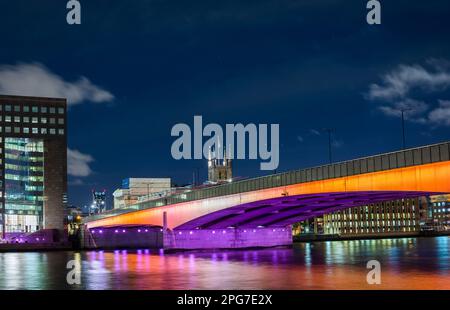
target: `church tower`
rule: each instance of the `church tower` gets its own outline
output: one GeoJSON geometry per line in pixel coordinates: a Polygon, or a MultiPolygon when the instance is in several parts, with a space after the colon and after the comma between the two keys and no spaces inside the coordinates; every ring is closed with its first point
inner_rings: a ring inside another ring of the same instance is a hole
{"type": "Polygon", "coordinates": [[[224,150],[223,159],[218,159],[216,155],[212,156],[210,149],[208,159],[208,183],[220,183],[228,181],[232,179],[232,161],[226,153],[226,150],[224,150]]]}

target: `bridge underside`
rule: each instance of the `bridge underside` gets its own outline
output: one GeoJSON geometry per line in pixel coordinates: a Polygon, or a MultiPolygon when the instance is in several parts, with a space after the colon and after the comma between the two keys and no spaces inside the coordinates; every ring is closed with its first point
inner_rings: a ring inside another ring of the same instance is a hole
{"type": "Polygon", "coordinates": [[[433,195],[438,193],[414,191],[364,191],[362,192],[346,192],[315,194],[288,196],[253,202],[232,207],[208,214],[190,221],[175,228],[175,230],[212,229],[241,228],[284,227],[313,217],[320,216],[324,214],[349,208],[387,201],[433,195]]]}

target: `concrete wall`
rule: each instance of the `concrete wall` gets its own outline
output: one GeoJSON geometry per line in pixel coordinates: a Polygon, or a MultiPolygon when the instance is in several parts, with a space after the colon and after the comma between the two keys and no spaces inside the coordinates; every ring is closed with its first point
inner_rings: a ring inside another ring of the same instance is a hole
{"type": "Polygon", "coordinates": [[[291,227],[279,228],[235,229],[201,230],[182,230],[166,231],[164,234],[164,249],[190,250],[191,249],[233,249],[242,248],[265,247],[283,246],[292,245],[292,231],[291,227]]]}
{"type": "Polygon", "coordinates": [[[88,249],[108,249],[131,248],[163,248],[163,234],[161,228],[151,227],[152,228],[146,227],[120,228],[116,228],[101,228],[89,230],[84,230],[82,237],[82,247],[88,249]]]}

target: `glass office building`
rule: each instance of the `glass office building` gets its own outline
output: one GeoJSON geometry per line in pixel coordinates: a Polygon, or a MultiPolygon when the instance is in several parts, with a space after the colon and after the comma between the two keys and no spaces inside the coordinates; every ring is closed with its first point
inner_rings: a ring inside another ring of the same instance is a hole
{"type": "Polygon", "coordinates": [[[11,96],[0,96],[0,148],[1,188],[0,192],[1,204],[1,231],[8,233],[25,233],[32,232],[47,228],[63,229],[63,213],[66,195],[67,184],[66,115],[66,99],[60,99],[11,96]]]}

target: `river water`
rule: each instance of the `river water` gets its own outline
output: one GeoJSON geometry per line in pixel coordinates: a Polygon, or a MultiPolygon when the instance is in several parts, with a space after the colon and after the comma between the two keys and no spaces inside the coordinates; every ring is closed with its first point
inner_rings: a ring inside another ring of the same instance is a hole
{"type": "Polygon", "coordinates": [[[0,289],[92,289],[96,290],[113,289],[360,289],[450,289],[450,237],[438,237],[434,238],[415,238],[297,243],[291,248],[284,248],[257,250],[190,252],[169,254],[156,250],[60,252],[0,253],[0,289]],[[369,260],[378,260],[381,265],[381,285],[368,285],[366,277],[369,270],[365,266],[369,260]],[[80,270],[67,268],[67,263],[72,260],[80,263],[80,270]],[[69,285],[66,279],[70,270],[69,279],[80,279],[80,284],[69,285]]]}

